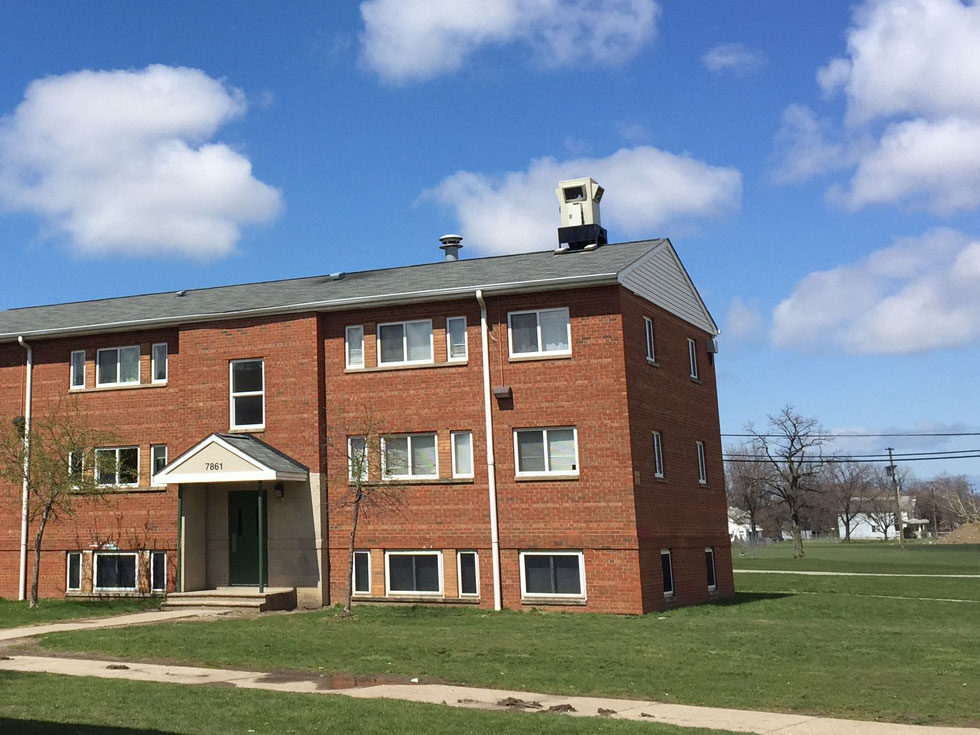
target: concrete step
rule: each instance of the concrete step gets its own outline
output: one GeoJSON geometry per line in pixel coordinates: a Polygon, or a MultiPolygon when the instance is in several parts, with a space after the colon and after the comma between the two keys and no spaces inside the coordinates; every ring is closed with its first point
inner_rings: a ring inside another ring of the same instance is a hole
{"type": "Polygon", "coordinates": [[[186,609],[191,608],[252,610],[260,612],[271,610],[291,610],[296,608],[296,588],[276,588],[268,589],[260,593],[256,588],[242,588],[226,587],[209,590],[201,590],[168,594],[162,605],[162,609],[186,609]]]}

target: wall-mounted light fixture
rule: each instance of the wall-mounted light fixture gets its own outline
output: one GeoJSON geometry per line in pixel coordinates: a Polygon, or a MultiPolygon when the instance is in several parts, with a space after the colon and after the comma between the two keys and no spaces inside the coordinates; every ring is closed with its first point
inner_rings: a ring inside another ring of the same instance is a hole
{"type": "Polygon", "coordinates": [[[279,499],[283,499],[284,495],[284,485],[281,483],[276,483],[274,487],[275,496],[279,499]]]}

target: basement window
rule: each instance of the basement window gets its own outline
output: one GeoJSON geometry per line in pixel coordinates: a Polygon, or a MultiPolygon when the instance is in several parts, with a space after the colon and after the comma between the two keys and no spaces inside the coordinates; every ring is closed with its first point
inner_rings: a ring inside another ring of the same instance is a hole
{"type": "Polygon", "coordinates": [[[69,591],[81,591],[81,552],[67,552],[67,572],[66,589],[69,591]]]}
{"type": "Polygon", "coordinates": [[[97,354],[97,369],[96,386],[104,386],[126,384],[138,384],[140,380],[140,347],[138,345],[125,347],[98,349],[97,354]]]}
{"type": "Polygon", "coordinates": [[[442,566],[442,553],[438,551],[392,551],[386,553],[387,574],[386,579],[386,593],[392,595],[404,594],[421,595],[441,595],[443,591],[442,586],[443,571],[442,566]]]}
{"type": "Polygon", "coordinates": [[[671,551],[667,549],[661,551],[662,574],[663,582],[663,591],[665,597],[671,597],[674,593],[674,584],[671,551]]]}
{"type": "Polygon", "coordinates": [[[516,476],[558,475],[563,476],[578,476],[577,431],[575,427],[560,427],[562,428],[520,429],[514,431],[514,440],[517,469],[516,476]]]}
{"type": "Polygon", "coordinates": [[[167,556],[165,551],[152,551],[150,554],[151,591],[156,592],[166,592],[167,566],[167,556]]]}
{"type": "Polygon", "coordinates": [[[716,591],[716,573],[714,553],[713,548],[705,548],[705,557],[708,591],[716,591]]]}
{"type": "Polygon", "coordinates": [[[460,551],[457,555],[458,591],[460,597],[475,596],[479,596],[479,574],[478,555],[476,551],[460,551]]]}
{"type": "Polygon", "coordinates": [[[353,594],[371,594],[371,558],[370,551],[354,551],[353,581],[353,594]]]}
{"type": "Polygon", "coordinates": [[[100,591],[137,591],[137,552],[117,553],[95,552],[94,557],[94,564],[95,590],[100,591]]]}
{"type": "Polygon", "coordinates": [[[569,308],[552,309],[515,312],[508,313],[508,334],[510,357],[571,355],[569,308]]]}
{"type": "Polygon", "coordinates": [[[431,363],[433,359],[432,328],[432,320],[424,320],[379,324],[377,328],[378,365],[403,365],[431,363]]]}
{"type": "Polygon", "coordinates": [[[139,482],[139,447],[101,448],[95,450],[95,480],[98,485],[107,486],[137,486],[139,482]]]}
{"type": "Polygon", "coordinates": [[[531,597],[585,597],[585,582],[584,555],[581,551],[569,552],[520,552],[522,597],[526,598],[531,597]]]}

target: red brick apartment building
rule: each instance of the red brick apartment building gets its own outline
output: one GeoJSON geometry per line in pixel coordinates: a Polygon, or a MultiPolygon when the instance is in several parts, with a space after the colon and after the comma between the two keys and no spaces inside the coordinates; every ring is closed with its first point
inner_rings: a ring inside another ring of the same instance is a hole
{"type": "MultiPolygon", "coordinates": [[[[42,415],[70,395],[90,420],[111,429],[118,444],[99,448],[109,494],[45,531],[40,583],[41,595],[174,594],[236,586],[287,589],[300,607],[337,603],[345,596],[351,512],[340,507],[349,487],[348,448],[358,453],[367,416],[382,427],[381,462],[372,464],[370,482],[392,482],[401,504],[363,519],[356,538],[355,599],[361,602],[423,602],[517,609],[542,608],[637,614],[733,595],[714,363],[717,328],[668,240],[570,246],[561,250],[457,261],[458,240],[448,239],[445,262],[353,273],[0,311],[0,413],[5,420],[42,415]]],[[[0,487],[0,597],[24,595],[24,564],[20,487],[0,487]]]]}

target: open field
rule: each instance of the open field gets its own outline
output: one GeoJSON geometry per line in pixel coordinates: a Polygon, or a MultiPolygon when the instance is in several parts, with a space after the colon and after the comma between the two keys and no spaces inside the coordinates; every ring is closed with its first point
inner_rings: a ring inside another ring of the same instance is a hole
{"type": "Polygon", "coordinates": [[[274,693],[265,691],[79,678],[68,681],[58,676],[0,672],[0,731],[40,735],[66,733],[66,723],[71,723],[70,732],[80,735],[110,735],[162,733],[213,735],[220,733],[307,733],[340,730],[351,735],[390,735],[394,733],[469,733],[475,735],[505,732],[520,735],[598,734],[603,735],[707,735],[721,731],[679,727],[643,722],[633,722],[532,713],[492,713],[388,700],[357,700],[339,696],[274,693]]]}
{"type": "Polygon", "coordinates": [[[30,609],[27,601],[19,601],[0,598],[0,628],[9,628],[65,621],[75,619],[100,617],[128,613],[138,612],[148,609],[157,609],[160,603],[156,600],[138,599],[95,600],[91,601],[74,600],[41,599],[38,608],[30,609]]]}

